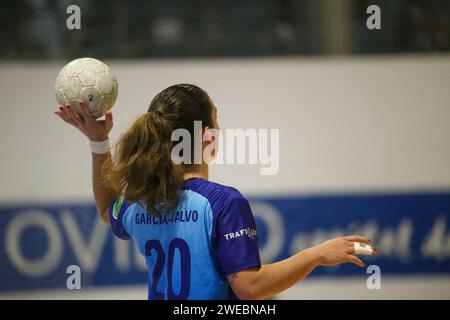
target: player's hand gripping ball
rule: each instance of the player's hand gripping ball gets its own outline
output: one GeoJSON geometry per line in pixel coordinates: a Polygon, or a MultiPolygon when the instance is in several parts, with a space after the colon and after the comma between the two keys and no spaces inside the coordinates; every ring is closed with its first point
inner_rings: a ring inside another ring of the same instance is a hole
{"type": "Polygon", "coordinates": [[[118,93],[118,83],[116,78],[109,67],[101,61],[91,58],[81,58],[72,61],[65,66],[60,72],[56,80],[55,89],[56,99],[60,105],[65,105],[69,103],[74,107],[76,111],[80,113],[78,100],[83,100],[87,106],[90,112],[95,119],[99,118],[112,108],[116,100],[118,93]]]}

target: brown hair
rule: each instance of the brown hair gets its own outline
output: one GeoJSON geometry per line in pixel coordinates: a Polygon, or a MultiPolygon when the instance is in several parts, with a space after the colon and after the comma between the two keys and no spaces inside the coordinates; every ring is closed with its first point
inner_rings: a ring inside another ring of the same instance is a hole
{"type": "Polygon", "coordinates": [[[132,125],[120,138],[116,146],[116,151],[111,161],[105,162],[105,179],[124,195],[125,199],[131,203],[139,201],[144,201],[149,212],[156,215],[160,213],[154,206],[159,205],[161,209],[170,209],[177,206],[179,198],[179,192],[183,182],[183,176],[187,165],[175,165],[171,158],[171,152],[174,144],[171,140],[172,131],[180,128],[188,130],[192,137],[194,133],[194,121],[202,121],[202,126],[214,127],[211,115],[212,109],[212,103],[207,93],[199,87],[189,84],[178,84],[167,88],[154,97],[146,113],[138,117],[132,125]]]}

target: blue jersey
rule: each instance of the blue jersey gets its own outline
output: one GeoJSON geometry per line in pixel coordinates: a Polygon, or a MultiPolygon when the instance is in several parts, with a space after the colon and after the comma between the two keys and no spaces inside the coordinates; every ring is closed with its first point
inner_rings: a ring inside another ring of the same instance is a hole
{"type": "Polygon", "coordinates": [[[227,281],[226,276],[249,268],[259,268],[261,264],[258,250],[256,226],[248,201],[236,189],[218,184],[199,178],[194,178],[184,181],[178,206],[165,214],[157,217],[149,214],[144,207],[137,203],[130,204],[122,197],[118,197],[109,209],[111,226],[115,235],[123,240],[134,239],[147,263],[149,273],[148,288],[148,299],[236,299],[227,281]]]}

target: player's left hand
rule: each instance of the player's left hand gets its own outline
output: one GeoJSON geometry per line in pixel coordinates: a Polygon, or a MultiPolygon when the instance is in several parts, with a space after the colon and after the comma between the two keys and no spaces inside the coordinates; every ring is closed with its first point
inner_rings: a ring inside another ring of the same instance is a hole
{"type": "Polygon", "coordinates": [[[58,109],[55,113],[66,122],[70,124],[80,130],[89,140],[94,141],[103,141],[107,139],[110,132],[113,126],[113,119],[112,112],[108,111],[105,115],[105,120],[95,120],[88,110],[84,101],[80,100],[79,102],[80,110],[80,114],[75,110],[71,104],[60,105],[58,109]]]}

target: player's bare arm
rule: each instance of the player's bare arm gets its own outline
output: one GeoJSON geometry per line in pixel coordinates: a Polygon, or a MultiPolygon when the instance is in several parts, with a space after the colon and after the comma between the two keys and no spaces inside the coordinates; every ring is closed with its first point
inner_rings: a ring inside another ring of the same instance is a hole
{"type": "MultiPolygon", "coordinates": [[[[259,269],[253,268],[241,271],[228,276],[228,282],[237,296],[241,299],[251,300],[256,299],[263,299],[280,293],[306,277],[318,266],[331,266],[343,263],[353,263],[361,267],[365,267],[363,261],[355,256],[355,242],[364,243],[370,243],[370,240],[364,237],[355,235],[355,236],[342,237],[330,240],[316,246],[308,248],[284,260],[275,263],[262,265],[259,269]]],[[[376,248],[372,253],[376,253],[376,248]]]]}
{"type": "MultiPolygon", "coordinates": [[[[79,101],[80,113],[76,112],[70,104],[60,105],[55,113],[62,119],[78,129],[91,141],[99,142],[107,140],[110,132],[113,126],[113,117],[111,111],[107,112],[104,120],[97,120],[91,115],[83,101],[79,101]]],[[[106,161],[111,158],[111,153],[109,152],[105,154],[98,154],[92,153],[92,171],[93,191],[97,210],[104,222],[109,224],[109,218],[107,213],[108,207],[114,200],[118,196],[118,192],[106,185],[102,179],[102,169],[105,162],[106,161]]]]}

